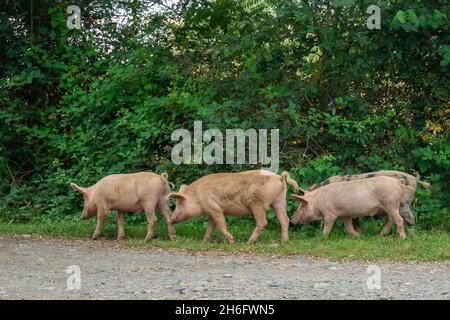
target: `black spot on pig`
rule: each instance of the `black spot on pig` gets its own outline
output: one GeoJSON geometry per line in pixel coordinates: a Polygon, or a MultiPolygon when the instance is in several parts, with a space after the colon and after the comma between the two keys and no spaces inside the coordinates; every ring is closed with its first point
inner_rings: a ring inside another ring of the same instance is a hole
{"type": "Polygon", "coordinates": [[[406,176],[402,176],[402,180],[403,180],[405,185],[408,186],[409,184],[408,178],[406,176]]]}
{"type": "Polygon", "coordinates": [[[371,173],[372,174],[368,174],[367,177],[370,178],[375,177],[375,174],[371,173]]]}

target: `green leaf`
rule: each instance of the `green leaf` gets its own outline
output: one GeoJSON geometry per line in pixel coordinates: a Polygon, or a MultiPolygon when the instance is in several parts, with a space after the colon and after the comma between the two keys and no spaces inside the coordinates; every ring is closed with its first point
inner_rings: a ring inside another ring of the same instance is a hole
{"type": "Polygon", "coordinates": [[[354,2],[354,0],[334,0],[331,2],[333,7],[337,8],[344,7],[349,7],[353,6],[354,2]]]}
{"type": "Polygon", "coordinates": [[[402,24],[406,23],[407,15],[407,13],[405,11],[399,10],[394,17],[394,21],[397,21],[402,24]]]}

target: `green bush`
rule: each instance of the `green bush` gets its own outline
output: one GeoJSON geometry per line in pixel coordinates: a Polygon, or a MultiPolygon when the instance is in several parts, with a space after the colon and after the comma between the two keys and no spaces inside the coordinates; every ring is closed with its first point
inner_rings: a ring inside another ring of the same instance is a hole
{"type": "MultiPolygon", "coordinates": [[[[349,174],[386,169],[396,169],[419,174],[433,185],[431,190],[418,189],[414,206],[419,228],[450,230],[449,182],[450,146],[449,142],[450,78],[449,69],[450,13],[447,1],[415,1],[397,0],[381,5],[382,25],[380,30],[366,29],[367,8],[373,1],[332,1],[321,4],[292,1],[276,2],[268,10],[242,8],[237,1],[228,0],[179,2],[174,10],[145,11],[146,1],[104,1],[80,2],[83,25],[82,30],[68,30],[65,23],[65,6],[56,1],[7,1],[0,10],[0,41],[7,45],[0,47],[0,193],[3,200],[0,206],[0,218],[5,221],[56,220],[79,214],[82,199],[67,186],[72,181],[88,186],[109,173],[148,170],[167,173],[178,186],[212,172],[245,170],[253,166],[227,165],[223,166],[189,165],[176,166],[170,161],[171,133],[178,128],[192,129],[194,120],[202,120],[205,128],[280,128],[281,169],[290,171],[304,188],[334,174],[349,174]],[[117,12],[128,12],[130,22],[125,25],[118,24],[117,12]],[[29,22],[33,5],[33,29],[29,22]]],[[[296,204],[289,199],[289,213],[294,211],[296,204]]],[[[133,216],[130,220],[143,223],[144,218],[133,216]]],[[[271,213],[269,217],[273,224],[276,219],[271,213]]]]}

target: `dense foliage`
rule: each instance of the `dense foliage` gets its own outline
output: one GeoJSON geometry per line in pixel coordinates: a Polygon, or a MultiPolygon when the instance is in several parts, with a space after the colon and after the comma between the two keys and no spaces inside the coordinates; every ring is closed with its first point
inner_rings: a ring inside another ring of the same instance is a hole
{"type": "MultiPolygon", "coordinates": [[[[165,171],[178,186],[211,172],[241,170],[252,167],[240,165],[175,165],[170,161],[171,134],[176,127],[192,130],[194,120],[202,120],[205,128],[280,128],[280,169],[289,170],[304,188],[333,174],[348,174],[386,169],[396,169],[419,174],[433,185],[429,191],[419,187],[414,205],[419,227],[450,230],[450,140],[450,0],[402,0],[376,1],[381,9],[381,29],[369,30],[366,25],[368,7],[374,0],[292,1],[263,2],[253,7],[231,0],[201,1],[183,0],[171,5],[172,1],[117,0],[71,1],[81,7],[82,30],[71,30],[66,27],[67,3],[55,0],[13,1],[5,0],[0,7],[0,193],[0,218],[7,221],[55,220],[79,213],[81,201],[80,196],[68,188],[69,181],[90,185],[107,174],[142,170],[165,171]]],[[[290,214],[296,204],[289,202],[290,214]]]]}

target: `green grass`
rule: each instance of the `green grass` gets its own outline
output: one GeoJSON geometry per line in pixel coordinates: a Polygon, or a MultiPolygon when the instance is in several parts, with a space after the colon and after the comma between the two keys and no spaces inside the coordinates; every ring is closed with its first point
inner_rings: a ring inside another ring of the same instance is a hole
{"type": "MultiPolygon", "coordinates": [[[[401,241],[393,228],[391,234],[383,238],[379,237],[378,233],[382,227],[382,222],[365,222],[363,226],[363,237],[356,239],[346,234],[339,221],[328,239],[322,238],[320,223],[312,226],[295,226],[290,228],[290,242],[281,244],[279,226],[275,223],[271,223],[261,234],[256,244],[250,245],[245,244],[254,229],[255,224],[252,219],[230,219],[228,224],[230,232],[235,236],[236,243],[231,245],[227,243],[225,239],[216,229],[210,243],[204,245],[201,241],[205,232],[206,220],[202,219],[176,226],[178,236],[173,240],[168,240],[166,223],[160,217],[155,230],[155,238],[149,243],[143,242],[146,232],[146,224],[127,224],[125,228],[125,239],[121,244],[126,247],[143,247],[172,248],[198,251],[203,250],[210,250],[239,253],[246,252],[275,255],[305,255],[319,257],[327,257],[334,260],[380,260],[403,261],[409,260],[424,261],[441,261],[450,259],[450,236],[448,232],[442,231],[426,231],[416,230],[415,237],[407,237],[406,241],[401,241]]],[[[50,221],[32,222],[27,224],[9,223],[0,223],[0,234],[33,234],[90,239],[95,226],[95,219],[86,221],[72,218],[56,222],[50,221]]],[[[113,218],[109,217],[101,235],[112,240],[116,235],[116,225],[113,218]]]]}

